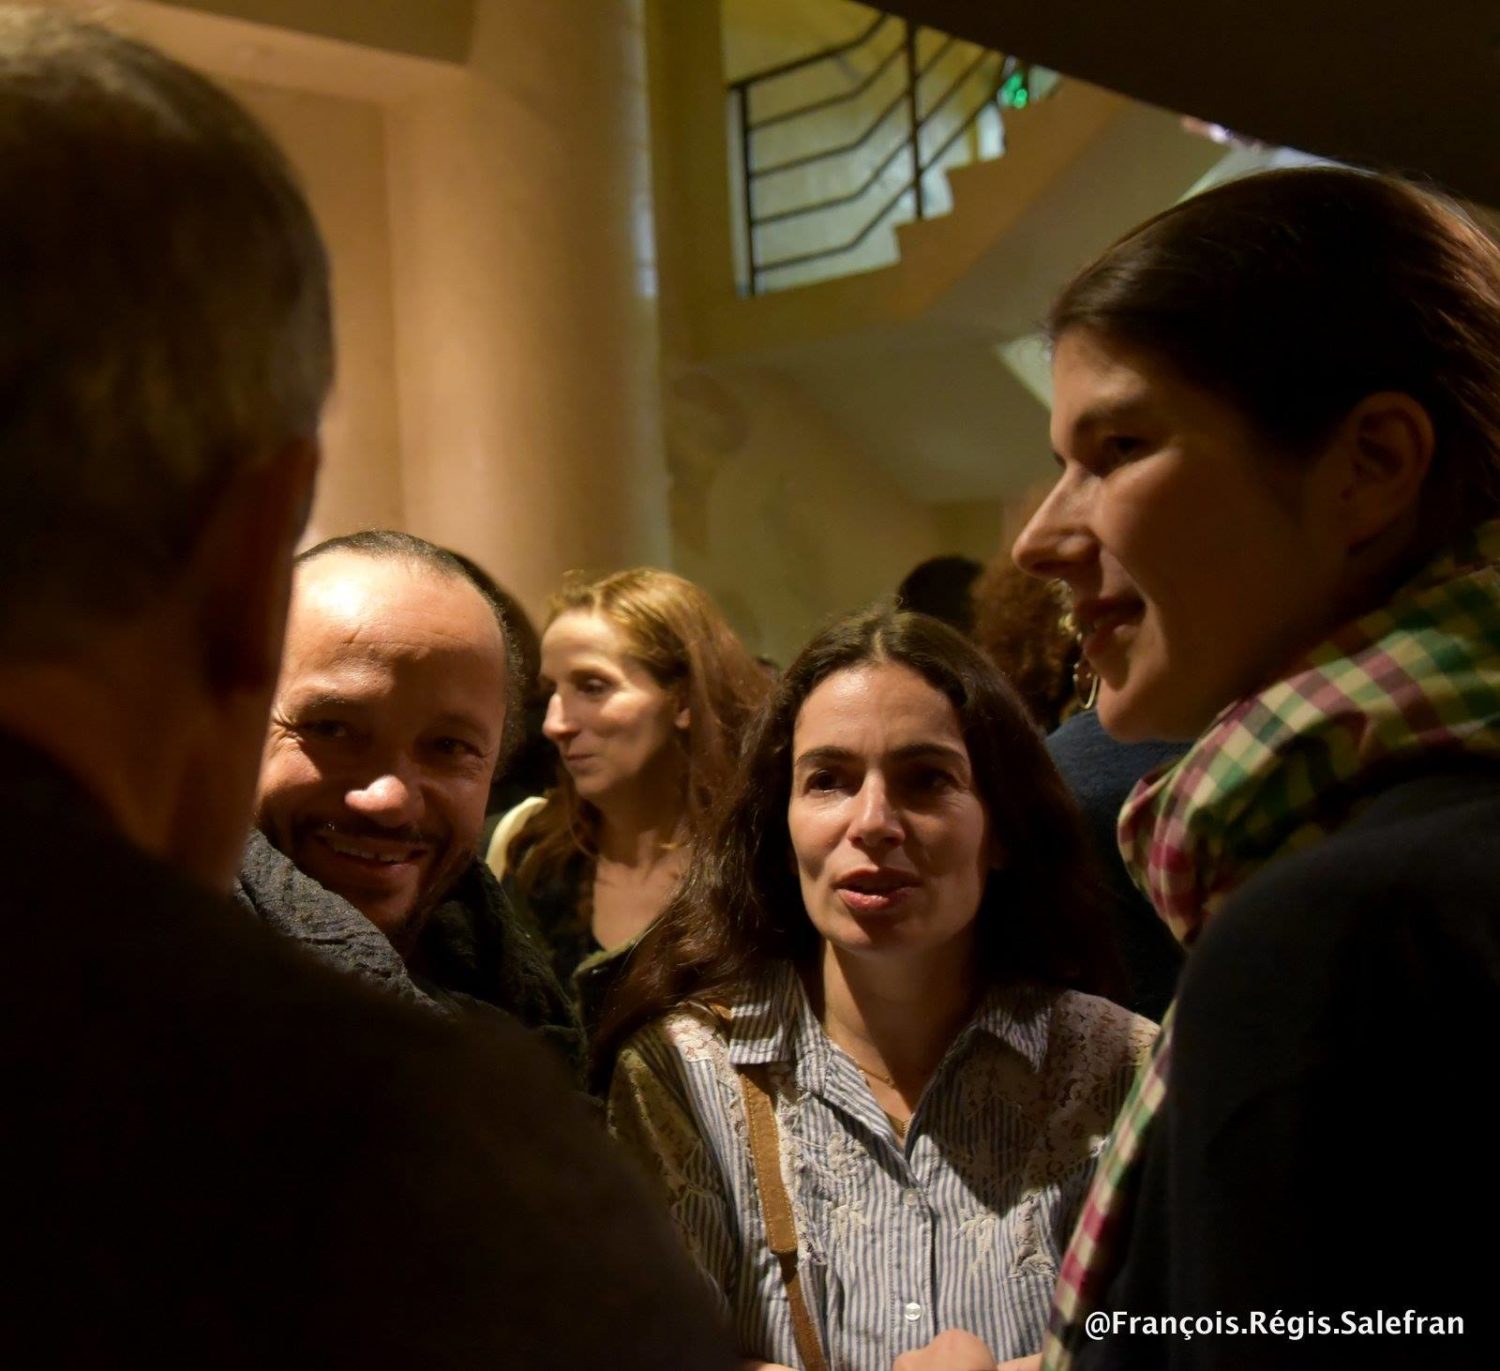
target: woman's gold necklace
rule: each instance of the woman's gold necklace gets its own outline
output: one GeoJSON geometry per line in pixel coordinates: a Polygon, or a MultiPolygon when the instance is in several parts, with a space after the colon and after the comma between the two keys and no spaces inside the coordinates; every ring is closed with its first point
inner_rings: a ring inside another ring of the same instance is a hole
{"type": "MultiPolygon", "coordinates": [[[[873,1070],[859,1062],[845,1047],[844,1052],[866,1078],[883,1084],[900,1095],[900,1089],[892,1077],[873,1070]]],[[[883,1110],[898,1140],[904,1144],[910,1121],[883,1110]]]]}
{"type": "Polygon", "coordinates": [[[856,1065],[865,1076],[885,1085],[894,1090],[900,1090],[892,1077],[875,1071],[855,1061],[856,1065]]]}
{"type": "MultiPolygon", "coordinates": [[[[909,1119],[904,1119],[882,1107],[882,1111],[889,1122],[898,1142],[904,1145],[909,1126],[909,1119]]],[[[875,1071],[855,1061],[855,1065],[867,1079],[884,1084],[899,1095],[901,1093],[893,1078],[875,1071]]]]}
{"type": "Polygon", "coordinates": [[[885,1085],[889,1088],[899,1092],[900,1088],[892,1077],[872,1069],[863,1064],[847,1047],[837,1041],[825,1021],[822,1025],[825,1034],[854,1064],[860,1072],[868,1078],[885,1085]]]}
{"type": "Polygon", "coordinates": [[[846,1048],[840,1048],[856,1066],[859,1071],[868,1078],[883,1084],[894,1090],[900,1090],[896,1082],[891,1076],[880,1073],[864,1065],[846,1048]]]}

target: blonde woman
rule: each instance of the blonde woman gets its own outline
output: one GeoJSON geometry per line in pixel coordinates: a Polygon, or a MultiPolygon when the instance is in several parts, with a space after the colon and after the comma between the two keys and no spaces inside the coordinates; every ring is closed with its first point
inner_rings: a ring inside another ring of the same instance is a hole
{"type": "Polygon", "coordinates": [[[553,600],[541,645],[541,678],[549,696],[544,731],[558,751],[562,775],[554,790],[518,805],[497,827],[487,859],[546,940],[560,981],[575,988],[586,1028],[592,1028],[626,951],[655,919],[674,891],[714,794],[723,788],[733,767],[737,742],[769,683],[705,591],[672,572],[639,567],[597,579],[570,578],[553,600]]]}

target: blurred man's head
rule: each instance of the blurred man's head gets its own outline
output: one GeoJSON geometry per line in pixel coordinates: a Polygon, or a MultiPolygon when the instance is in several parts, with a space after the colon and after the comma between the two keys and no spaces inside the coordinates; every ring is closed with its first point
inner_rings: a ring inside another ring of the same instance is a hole
{"type": "Polygon", "coordinates": [[[972,632],[975,613],[971,592],[974,582],[983,570],[981,563],[967,557],[954,554],[935,557],[918,564],[901,582],[896,593],[900,608],[926,614],[948,624],[967,636],[972,632]]]}
{"type": "Polygon", "coordinates": [[[0,5],[0,527],[0,721],[68,762],[142,843],[208,879],[228,879],[248,817],[260,729],[275,677],[291,556],[312,490],[318,422],[332,367],[326,256],[311,214],[280,153],[247,115],[211,83],[153,50],[56,13],[0,5]],[[100,721],[96,738],[74,740],[45,710],[61,679],[87,703],[74,711],[100,721]],[[147,708],[154,693],[158,718],[121,738],[120,713],[147,708]],[[91,748],[132,745],[143,757],[94,763],[91,748]],[[119,795],[139,772],[136,818],[119,795]]]}
{"type": "Polygon", "coordinates": [[[269,839],[304,872],[360,909],[404,953],[409,953],[425,919],[474,858],[492,777],[505,749],[508,698],[514,686],[508,638],[498,609],[451,554],[406,534],[376,532],[330,541],[298,558],[283,668],[265,744],[256,820],[269,839]]]}

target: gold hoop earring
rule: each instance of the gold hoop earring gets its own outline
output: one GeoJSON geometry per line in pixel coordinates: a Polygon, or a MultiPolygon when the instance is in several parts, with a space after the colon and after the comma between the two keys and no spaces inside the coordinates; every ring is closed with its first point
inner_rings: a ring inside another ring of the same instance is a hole
{"type": "Polygon", "coordinates": [[[1096,705],[1100,689],[1100,679],[1097,673],[1084,657],[1080,656],[1073,673],[1073,682],[1075,697],[1081,709],[1085,711],[1092,710],[1096,705]]]}
{"type": "Polygon", "coordinates": [[[1056,592],[1068,607],[1058,620],[1058,626],[1061,632],[1074,640],[1074,646],[1079,655],[1073,670],[1072,679],[1075,698],[1081,710],[1092,710],[1096,704],[1100,687],[1099,677],[1081,651],[1082,632],[1071,603],[1071,596],[1063,581],[1054,581],[1056,592]]]}

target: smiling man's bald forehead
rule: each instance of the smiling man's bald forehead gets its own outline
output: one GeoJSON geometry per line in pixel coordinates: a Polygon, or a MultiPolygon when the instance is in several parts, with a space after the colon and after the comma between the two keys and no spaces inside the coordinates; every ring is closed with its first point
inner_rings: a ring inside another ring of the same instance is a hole
{"type": "Polygon", "coordinates": [[[431,638],[434,647],[446,639],[456,646],[497,653],[504,662],[508,646],[492,605],[472,582],[462,576],[428,564],[396,557],[373,557],[357,551],[333,551],[298,565],[294,579],[288,631],[288,650],[313,626],[324,633],[344,627],[351,642],[378,636],[375,630],[409,633],[415,645],[431,638]]]}

